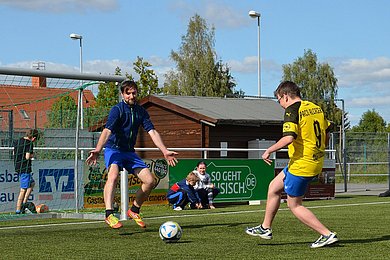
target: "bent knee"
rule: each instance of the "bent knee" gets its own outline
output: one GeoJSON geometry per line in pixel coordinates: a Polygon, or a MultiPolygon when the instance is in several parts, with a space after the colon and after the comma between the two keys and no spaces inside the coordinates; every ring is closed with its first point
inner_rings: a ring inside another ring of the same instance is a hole
{"type": "Polygon", "coordinates": [[[157,183],[154,177],[153,178],[152,174],[150,178],[145,178],[145,180],[143,180],[143,183],[148,186],[153,187],[157,184],[157,183]]]}
{"type": "Polygon", "coordinates": [[[287,205],[290,210],[293,211],[298,208],[302,206],[302,204],[294,201],[292,201],[288,199],[287,200],[287,205]]]}

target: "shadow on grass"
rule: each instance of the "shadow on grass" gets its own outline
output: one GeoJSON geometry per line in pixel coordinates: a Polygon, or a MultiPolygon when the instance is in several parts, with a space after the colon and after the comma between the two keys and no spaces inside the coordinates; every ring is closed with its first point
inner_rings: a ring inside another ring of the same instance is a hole
{"type": "Polygon", "coordinates": [[[386,235],[384,236],[375,238],[359,239],[342,240],[342,243],[345,244],[353,244],[358,243],[360,244],[365,243],[369,243],[385,241],[390,241],[390,235],[386,235]]]}
{"type": "Polygon", "coordinates": [[[119,233],[120,236],[129,236],[134,234],[135,233],[126,232],[122,232],[124,233],[119,233]]]}
{"type": "MultiPolygon", "coordinates": [[[[310,246],[314,241],[309,241],[311,242],[297,242],[279,243],[271,243],[273,242],[265,243],[267,242],[261,243],[259,243],[256,245],[261,246],[277,246],[294,245],[306,245],[310,246]]],[[[342,247],[342,245],[340,245],[340,241],[333,244],[332,244],[325,247],[342,247]]]]}
{"type": "Polygon", "coordinates": [[[240,223],[211,223],[207,224],[191,225],[181,225],[183,229],[184,228],[189,228],[193,229],[209,227],[219,227],[217,226],[226,227],[234,227],[244,225],[248,225],[252,222],[246,222],[248,223],[242,222],[238,222],[240,223]]]}
{"type": "MultiPolygon", "coordinates": [[[[346,239],[342,239],[340,240],[336,243],[326,246],[327,247],[343,247],[345,243],[346,244],[361,244],[379,242],[386,241],[390,241],[390,235],[385,235],[385,236],[373,238],[361,239],[349,239],[351,240],[346,239]]],[[[258,246],[273,246],[292,245],[306,244],[310,244],[313,242],[298,242],[278,243],[272,243],[271,241],[267,242],[264,241],[263,243],[258,243],[258,246]]]]}
{"type": "Polygon", "coordinates": [[[194,242],[192,241],[184,240],[186,241],[178,241],[176,242],[164,243],[168,245],[173,244],[189,244],[194,242]]]}

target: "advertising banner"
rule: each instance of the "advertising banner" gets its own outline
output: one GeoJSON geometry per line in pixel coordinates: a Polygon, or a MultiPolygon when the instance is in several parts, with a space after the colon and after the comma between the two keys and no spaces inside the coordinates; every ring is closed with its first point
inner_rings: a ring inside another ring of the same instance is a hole
{"type": "MultiPolygon", "coordinates": [[[[304,196],[304,199],[333,199],[335,196],[335,160],[325,159],[324,164],[322,171],[318,176],[313,179],[308,188],[304,196]]],[[[275,176],[285,167],[286,167],[288,163],[288,159],[277,159],[275,165],[275,176]]],[[[285,192],[282,197],[286,198],[285,192]]]]}
{"type": "MultiPolygon", "coordinates": [[[[35,181],[35,185],[29,199],[31,201],[36,205],[43,203],[47,205],[51,209],[75,209],[76,204],[75,199],[75,190],[74,179],[75,175],[74,170],[74,160],[34,160],[32,168],[33,178],[35,181]]],[[[16,205],[20,189],[19,176],[14,170],[13,161],[0,161],[0,212],[14,212],[16,208],[16,205]]],[[[82,179],[79,177],[79,195],[82,190],[82,179]]],[[[82,162],[78,169],[81,176],[82,162]]],[[[78,203],[82,203],[81,199],[78,203]]]]}
{"type": "MultiPolygon", "coordinates": [[[[215,202],[231,202],[257,200],[265,200],[267,196],[268,186],[274,175],[274,166],[266,164],[263,160],[255,159],[238,159],[234,160],[220,159],[211,159],[209,160],[205,160],[207,167],[206,171],[210,176],[212,181],[220,191],[220,194],[216,197],[215,202]]],[[[195,169],[199,159],[181,159],[177,165],[177,166],[170,168],[169,179],[169,184],[170,186],[186,177],[188,173],[195,169]]]]}
{"type": "MultiPolygon", "coordinates": [[[[106,182],[108,173],[104,166],[104,162],[102,159],[97,165],[84,167],[84,207],[87,208],[104,208],[103,189],[106,182]]],[[[152,191],[145,204],[167,204],[166,196],[166,192],[168,188],[168,178],[169,168],[167,162],[163,159],[145,159],[144,161],[148,166],[156,181],[157,185],[152,191]]],[[[129,174],[128,177],[129,201],[130,206],[135,198],[136,192],[141,187],[141,182],[138,177],[133,174],[129,174]]],[[[117,186],[115,190],[114,201],[120,206],[120,177],[119,175],[117,186]]]]}

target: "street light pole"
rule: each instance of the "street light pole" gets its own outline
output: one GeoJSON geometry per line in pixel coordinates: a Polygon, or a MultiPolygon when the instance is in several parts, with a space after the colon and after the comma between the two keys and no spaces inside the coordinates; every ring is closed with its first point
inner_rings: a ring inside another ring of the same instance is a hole
{"type": "MultiPolygon", "coordinates": [[[[84,123],[83,102],[83,94],[82,92],[83,90],[81,86],[83,85],[83,81],[81,79],[80,83],[79,94],[79,104],[81,109],[80,122],[80,129],[84,129],[84,123]]],[[[83,72],[83,68],[82,43],[82,35],[81,35],[73,33],[71,35],[70,33],[70,38],[74,40],[79,40],[80,48],[80,56],[79,54],[80,61],[80,65],[79,70],[80,68],[80,74],[84,73],[83,72]]]]}
{"type": "MultiPolygon", "coordinates": [[[[83,103],[82,99],[83,95],[82,90],[83,92],[83,82],[84,81],[80,80],[80,84],[78,94],[77,118],[76,121],[76,133],[75,140],[76,138],[75,147],[75,164],[74,173],[75,177],[74,181],[75,195],[75,205],[76,213],[79,213],[79,193],[78,191],[79,187],[79,183],[78,181],[79,177],[78,164],[79,158],[78,160],[79,142],[79,125],[82,130],[83,128],[83,103]]],[[[83,70],[82,65],[82,36],[74,33],[72,33],[71,35],[70,33],[70,38],[74,40],[79,40],[80,44],[80,73],[81,75],[83,70]]],[[[80,152],[81,160],[83,160],[83,151],[80,152]]]]}
{"type": "Polygon", "coordinates": [[[249,10],[249,16],[253,18],[257,18],[258,26],[258,96],[261,97],[261,68],[260,51],[260,18],[261,14],[255,11],[251,10],[250,12],[249,10]]]}

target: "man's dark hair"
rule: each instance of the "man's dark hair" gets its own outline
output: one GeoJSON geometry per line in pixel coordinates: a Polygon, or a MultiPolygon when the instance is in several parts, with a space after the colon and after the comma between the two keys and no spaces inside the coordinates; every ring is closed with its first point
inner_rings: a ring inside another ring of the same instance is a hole
{"type": "Polygon", "coordinates": [[[31,138],[29,139],[36,137],[34,138],[39,139],[39,131],[36,129],[29,129],[26,133],[26,137],[31,138]]]}
{"type": "Polygon", "coordinates": [[[122,80],[120,88],[121,92],[122,93],[123,93],[126,87],[130,87],[135,88],[138,92],[138,87],[135,81],[128,79],[127,79],[123,81],[122,80]]]}
{"type": "Polygon", "coordinates": [[[274,96],[276,97],[280,96],[287,95],[291,96],[293,98],[297,97],[301,98],[300,89],[294,82],[290,81],[282,81],[274,92],[274,96]]]}

